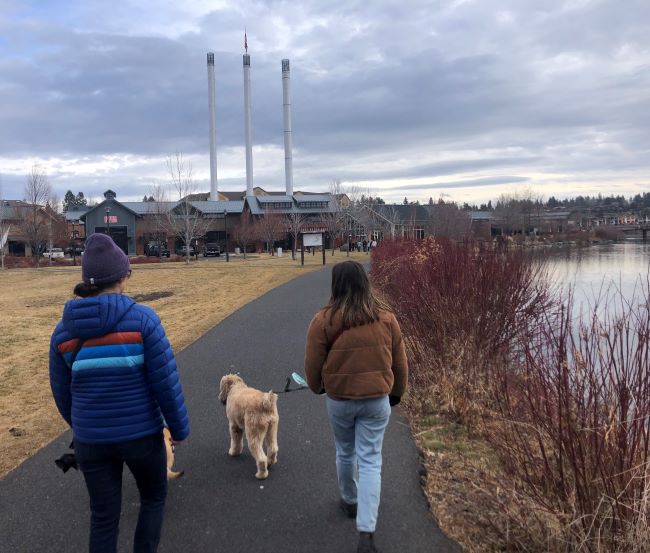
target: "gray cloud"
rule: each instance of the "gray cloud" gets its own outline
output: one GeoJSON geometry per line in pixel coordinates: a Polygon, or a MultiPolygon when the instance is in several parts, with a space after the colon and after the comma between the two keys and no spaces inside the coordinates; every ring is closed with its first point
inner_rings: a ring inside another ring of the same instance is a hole
{"type": "Polygon", "coordinates": [[[444,189],[467,188],[515,184],[521,184],[530,180],[529,178],[517,176],[504,176],[500,177],[486,177],[482,178],[421,184],[401,185],[392,188],[395,190],[431,190],[444,189]]]}
{"type": "MultiPolygon", "coordinates": [[[[253,136],[255,144],[282,148],[282,106],[280,58],[291,57],[296,174],[308,188],[325,188],[330,178],[359,181],[463,175],[446,187],[509,184],[495,176],[511,173],[545,174],[588,175],[595,181],[616,172],[635,183],[650,169],[650,71],[650,40],[647,33],[647,6],[644,0],[628,0],[624,8],[615,0],[526,2],[515,0],[454,3],[417,0],[408,3],[344,1],[291,3],[284,1],[244,2],[192,15],[190,6],[99,1],[51,3],[25,14],[16,2],[0,1],[7,8],[0,17],[0,103],[0,150],[3,158],[71,158],[117,154],[158,157],[177,150],[202,155],[207,152],[207,97],[205,52],[216,52],[218,145],[220,150],[243,145],[243,124],[241,52],[243,25],[247,25],[252,58],[253,136]]],[[[153,178],[145,169],[121,169],[113,174],[51,175],[57,187],[123,188],[125,196],[153,178]]],[[[275,165],[257,166],[256,179],[282,187],[282,160],[279,155],[275,165]]],[[[225,187],[241,185],[239,177],[223,181],[225,187]]],[[[15,181],[5,174],[4,183],[15,181]]]]}

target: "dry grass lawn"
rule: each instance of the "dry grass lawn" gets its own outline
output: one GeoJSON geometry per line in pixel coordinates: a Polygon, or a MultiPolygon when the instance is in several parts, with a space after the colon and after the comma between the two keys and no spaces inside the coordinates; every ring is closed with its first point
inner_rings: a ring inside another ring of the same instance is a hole
{"type": "MultiPolygon", "coordinates": [[[[56,410],[49,387],[48,362],[49,340],[55,325],[60,318],[65,301],[73,298],[72,289],[80,279],[79,267],[8,270],[0,273],[0,438],[0,478],[67,428],[56,410]]],[[[262,255],[246,259],[232,259],[228,264],[221,260],[201,260],[190,263],[168,263],[135,265],[127,293],[137,300],[154,308],[160,316],[175,351],[180,351],[234,311],[266,292],[304,273],[321,268],[322,256],[305,255],[305,267],[300,267],[300,260],[292,261],[290,255],[279,258],[262,255]]],[[[348,259],[344,253],[337,252],[333,258],[328,251],[327,264],[348,259]]],[[[349,259],[368,260],[368,255],[353,252],[349,259]]]]}

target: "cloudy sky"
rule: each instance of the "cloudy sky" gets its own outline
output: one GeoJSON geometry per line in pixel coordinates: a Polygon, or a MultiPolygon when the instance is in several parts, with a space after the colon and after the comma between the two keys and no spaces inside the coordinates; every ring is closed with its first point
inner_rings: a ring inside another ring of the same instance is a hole
{"type": "Polygon", "coordinates": [[[516,190],[531,189],[549,198],[614,192],[629,195],[650,190],[650,8],[647,0],[308,0],[296,1],[199,0],[0,0],[0,177],[5,198],[22,198],[26,174],[34,164],[44,169],[60,198],[69,189],[97,199],[109,187],[123,200],[137,200],[151,191],[151,185],[167,183],[165,157],[178,150],[191,160],[198,190],[209,190],[206,51],[215,51],[219,188],[223,190],[245,189],[242,55],[245,26],[251,55],[255,184],[270,190],[284,189],[281,58],[291,58],[295,190],[326,191],[334,178],[394,201],[448,197],[460,202],[483,202],[516,190]]]}

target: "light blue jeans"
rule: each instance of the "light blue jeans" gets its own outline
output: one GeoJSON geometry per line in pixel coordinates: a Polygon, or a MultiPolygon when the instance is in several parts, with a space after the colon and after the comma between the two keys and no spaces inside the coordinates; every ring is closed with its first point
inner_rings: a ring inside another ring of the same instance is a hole
{"type": "Polygon", "coordinates": [[[330,422],[335,437],[337,474],[341,498],[349,504],[357,504],[356,526],[360,532],[375,532],[380,499],[381,483],[382,449],[384,435],[391,413],[388,396],[380,398],[340,401],[327,398],[327,406],[330,422]]]}

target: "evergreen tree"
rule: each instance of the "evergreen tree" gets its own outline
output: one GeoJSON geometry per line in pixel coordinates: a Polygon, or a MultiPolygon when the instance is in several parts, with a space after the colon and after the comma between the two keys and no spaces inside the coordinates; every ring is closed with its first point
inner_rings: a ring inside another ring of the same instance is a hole
{"type": "Polygon", "coordinates": [[[68,190],[65,195],[64,197],[63,204],[63,211],[66,212],[70,210],[73,210],[76,205],[76,199],[74,195],[71,190],[68,190]]]}
{"type": "Polygon", "coordinates": [[[85,197],[83,192],[80,192],[75,196],[71,190],[68,190],[64,196],[63,205],[63,212],[71,211],[87,206],[87,201],[85,197]]]}

